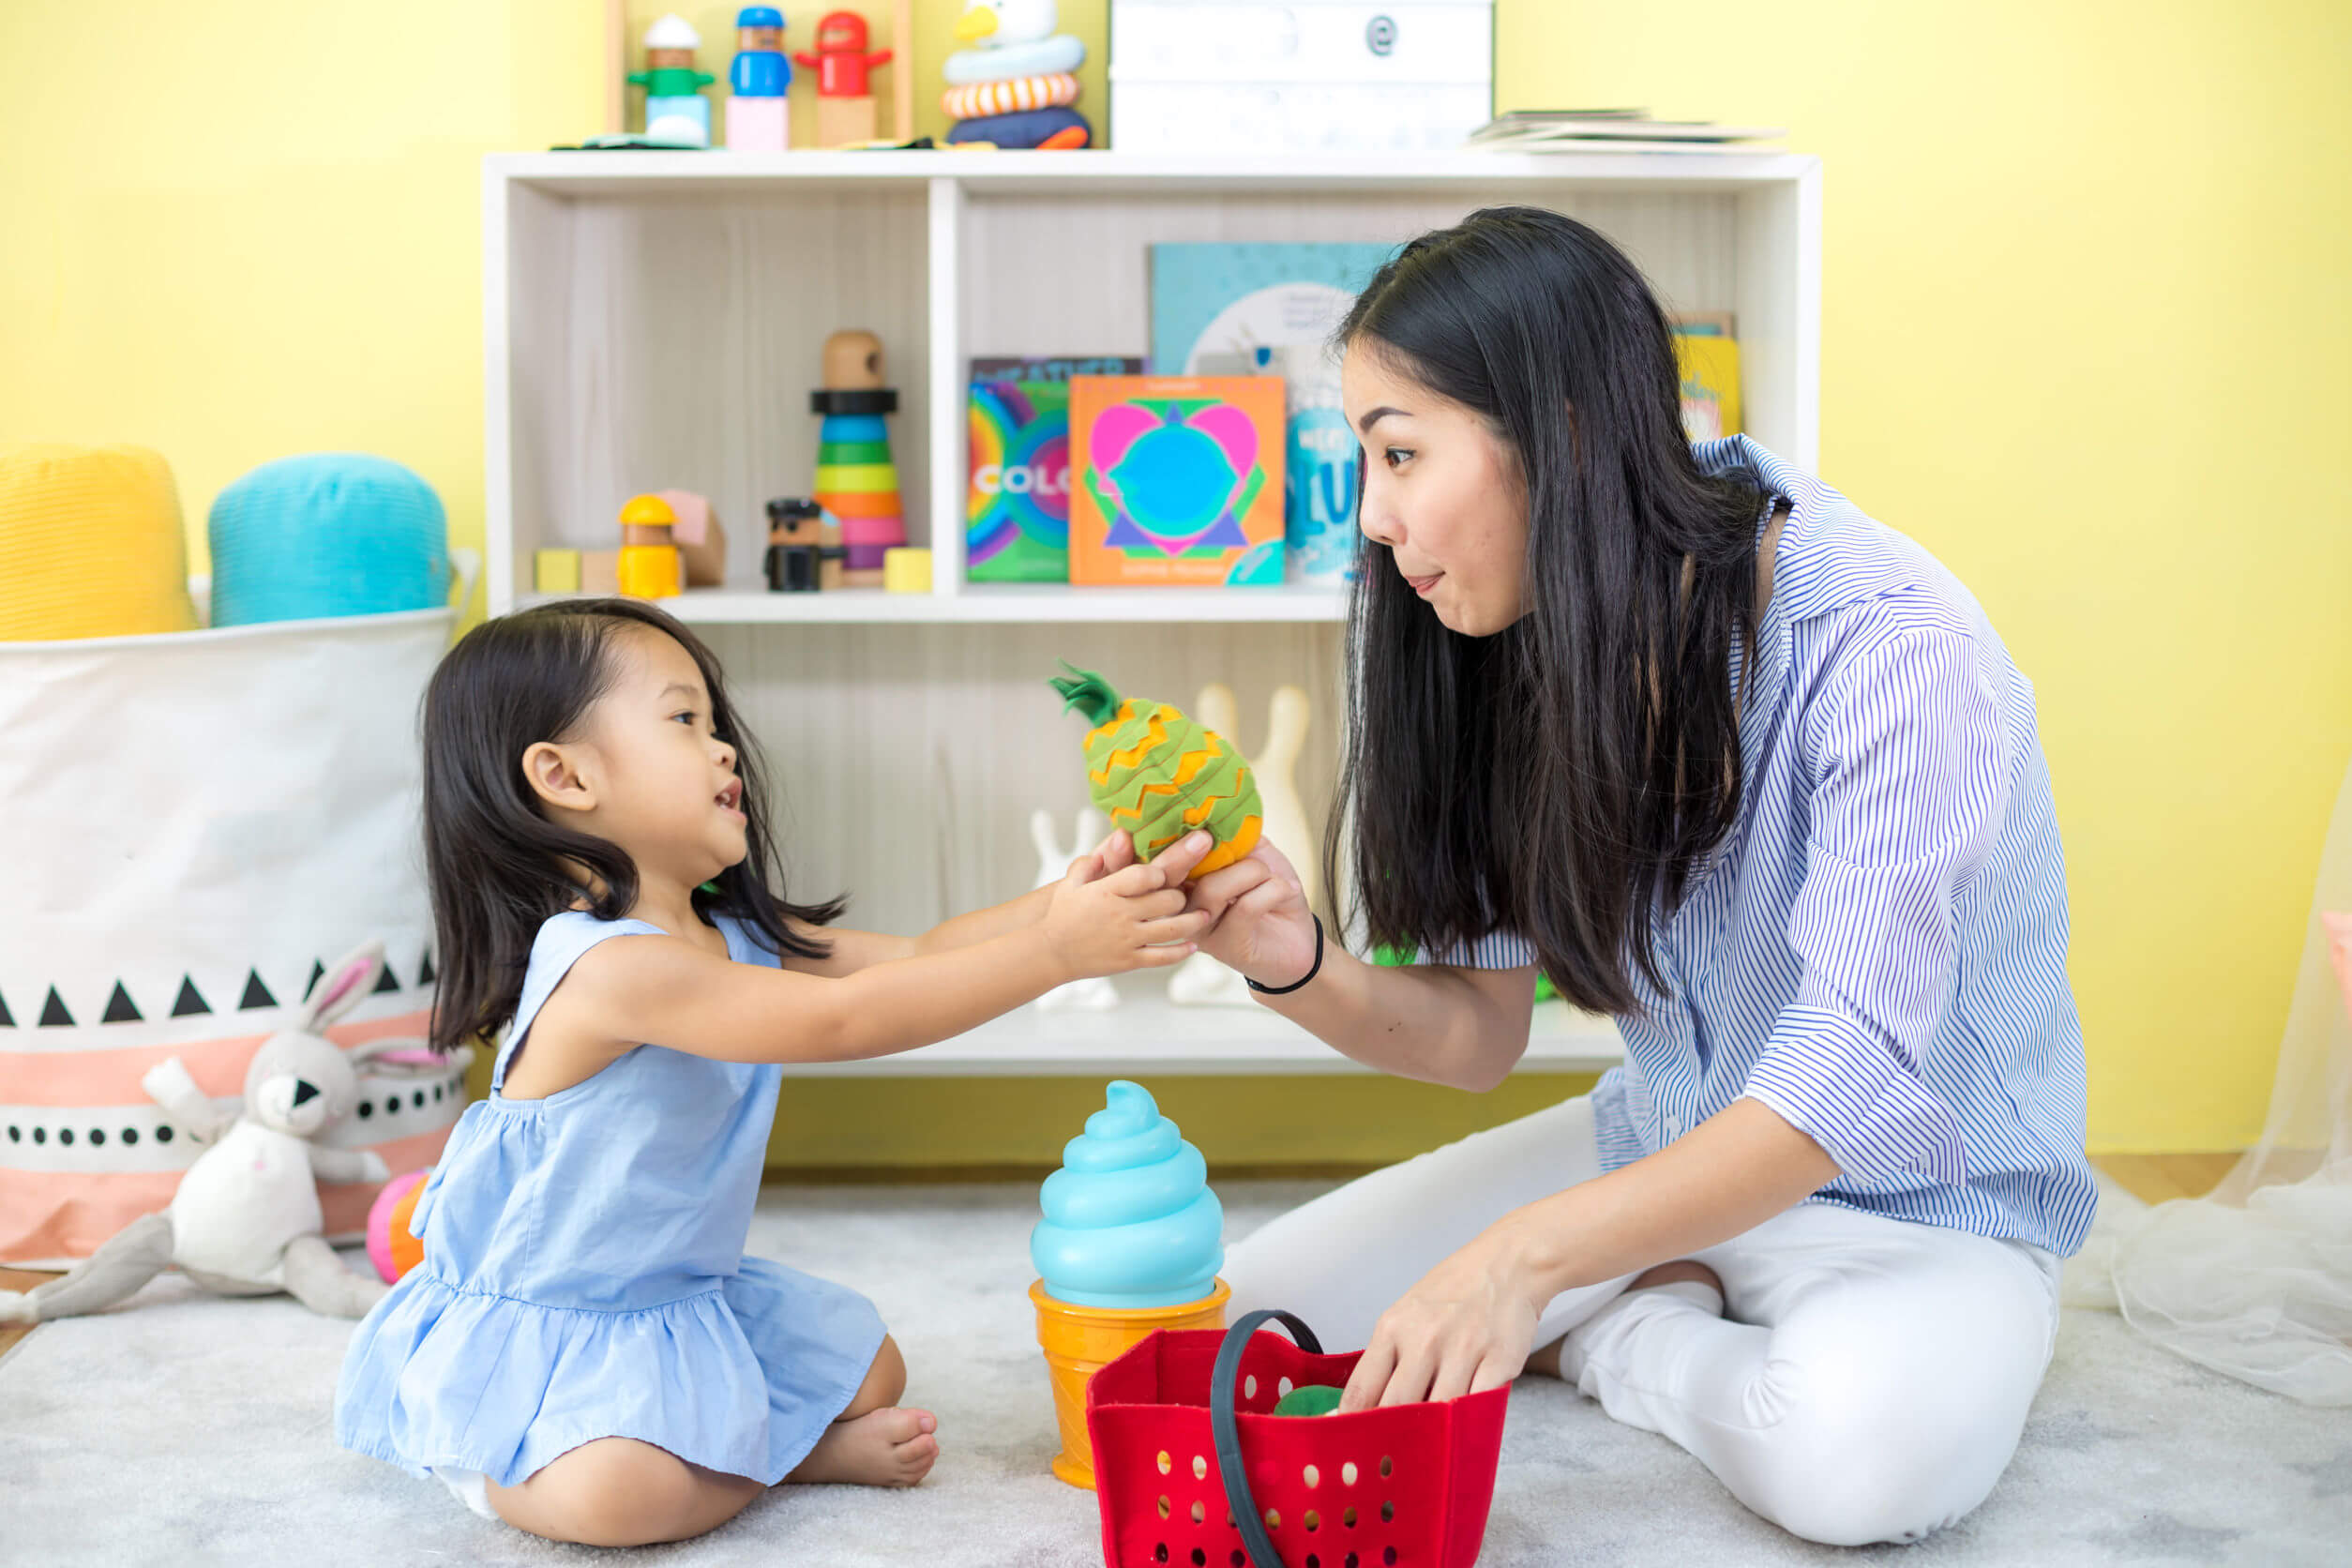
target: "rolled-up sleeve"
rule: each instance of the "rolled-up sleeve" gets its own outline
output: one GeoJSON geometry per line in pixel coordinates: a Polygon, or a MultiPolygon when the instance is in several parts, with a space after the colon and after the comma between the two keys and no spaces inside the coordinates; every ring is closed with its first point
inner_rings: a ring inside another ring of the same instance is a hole
{"type": "Polygon", "coordinates": [[[1993,840],[2008,801],[2011,750],[2001,704],[1966,632],[1939,627],[1858,628],[1854,646],[1837,656],[1799,733],[1812,784],[1803,880],[1789,913],[1787,938],[1803,969],[1796,996],[1781,1012],[1741,1090],[1815,1138],[1848,1176],[1868,1182],[1911,1172],[1954,1185],[1968,1180],[1968,1150],[1961,1120],[1931,1085],[1926,1061],[1953,993],[1958,898],[1993,840]]]}

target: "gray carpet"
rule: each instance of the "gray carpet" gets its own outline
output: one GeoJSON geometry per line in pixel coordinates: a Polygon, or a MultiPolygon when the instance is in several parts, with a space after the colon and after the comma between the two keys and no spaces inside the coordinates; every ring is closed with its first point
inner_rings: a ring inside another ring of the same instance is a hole
{"type": "MultiPolygon", "coordinates": [[[[2352,1414],[2304,1408],[2170,1358],[2105,1313],[2069,1311],[2053,1368],[2013,1465],[1989,1501],[1962,1525],[1916,1546],[1842,1551],[1800,1543],[1744,1511],[1690,1457],[1661,1438],[1619,1426],[1560,1383],[1532,1379],[1515,1393],[1483,1564],[1693,1568],[1891,1560],[1920,1565],[2203,1564],[2334,1568],[2352,1560],[2352,1414]]],[[[347,1326],[315,1318],[285,1298],[224,1302],[169,1276],[109,1314],[44,1326],[0,1363],[0,1563],[239,1563],[269,1568],[387,1563],[550,1563],[610,1556],[539,1541],[467,1515],[443,1488],[334,1447],[330,1401],[347,1326]]],[[[763,1201],[752,1249],[860,1287],[878,1302],[913,1369],[910,1399],[939,1411],[944,1455],[930,1480],[911,1493],[786,1486],[702,1540],[631,1554],[642,1562],[1087,1568],[1101,1561],[1094,1500],[1049,1478],[1052,1420],[1025,1292],[1033,1188],[777,1189],[763,1201]]],[[[1221,1183],[1234,1239],[1319,1184],[1221,1183]]]]}

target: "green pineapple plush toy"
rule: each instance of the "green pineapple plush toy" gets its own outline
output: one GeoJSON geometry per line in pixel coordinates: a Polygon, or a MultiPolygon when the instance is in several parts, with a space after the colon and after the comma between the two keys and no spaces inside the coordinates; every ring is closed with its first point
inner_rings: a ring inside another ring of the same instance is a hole
{"type": "Polygon", "coordinates": [[[1093,800],[1115,827],[1130,832],[1138,859],[1146,862],[1194,829],[1207,829],[1217,845],[1190,873],[1195,878],[1239,861],[1249,853],[1260,837],[1262,810],[1257,786],[1236,747],[1168,704],[1122,698],[1100,674],[1063,664],[1070,674],[1050,678],[1049,684],[1093,726],[1084,740],[1093,800]]]}

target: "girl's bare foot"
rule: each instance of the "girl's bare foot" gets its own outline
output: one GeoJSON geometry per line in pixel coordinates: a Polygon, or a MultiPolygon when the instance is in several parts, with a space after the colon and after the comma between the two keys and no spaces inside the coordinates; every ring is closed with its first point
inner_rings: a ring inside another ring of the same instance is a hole
{"type": "Polygon", "coordinates": [[[888,1486],[912,1486],[923,1479],[938,1457],[937,1417],[926,1410],[887,1407],[833,1424],[802,1463],[785,1479],[799,1483],[832,1483],[888,1486]]]}

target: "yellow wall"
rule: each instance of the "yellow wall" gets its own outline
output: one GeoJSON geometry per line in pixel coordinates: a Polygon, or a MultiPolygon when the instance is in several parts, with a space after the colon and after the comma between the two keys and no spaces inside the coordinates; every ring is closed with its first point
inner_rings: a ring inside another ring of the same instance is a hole
{"type": "MultiPolygon", "coordinates": [[[[2352,740],[2352,480],[2335,459],[2352,424],[2352,303],[2341,274],[2352,208],[2352,127],[2342,84],[2352,23],[2333,1],[1860,4],[1500,0],[1499,107],[1640,103],[1661,113],[1780,124],[1826,164],[1822,464],[1832,482],[1943,556],[1978,593],[2036,684],[2070,857],[2077,988],[2091,1049],[2093,1147],[2145,1151],[2232,1146],[2258,1128],[2325,819],[2352,740]]],[[[477,158],[598,129],[603,101],[601,8],[568,0],[79,5],[19,0],[0,13],[0,436],[148,443],[173,460],[195,532],[213,492],[253,463],[304,449],[357,446],[401,459],[441,490],[460,543],[481,532],[477,158]]],[[[1093,1084],[1049,1087],[824,1083],[788,1107],[778,1153],[851,1164],[1049,1158],[1093,1084]]],[[[1214,1156],[1259,1160],[1296,1125],[1303,1158],[1375,1158],[1410,1150],[1532,1103],[1522,1089],[1480,1100],[1404,1086],[1214,1080],[1168,1095],[1214,1156]]],[[[919,129],[931,130],[956,0],[918,0],[919,129]]],[[[1093,45],[1086,106],[1100,121],[1103,3],[1064,0],[1065,23],[1093,45]]],[[[710,70],[724,70],[732,7],[693,6],[710,70]]],[[[787,7],[796,46],[822,8],[787,7]]],[[[634,5],[631,42],[657,8],[634,5]]]]}

